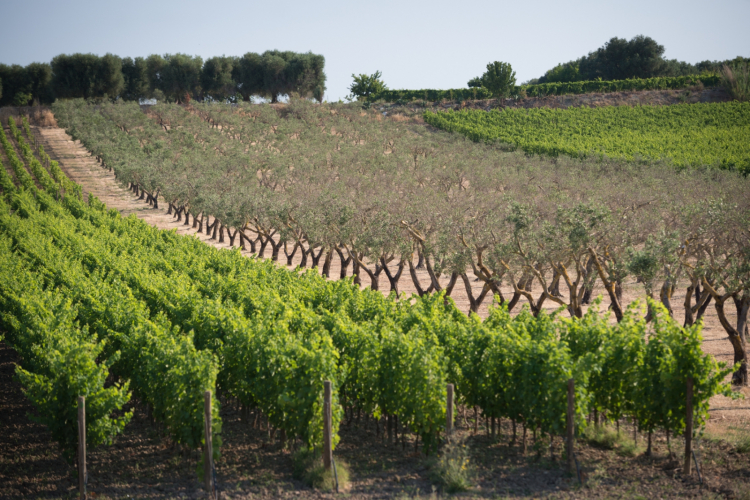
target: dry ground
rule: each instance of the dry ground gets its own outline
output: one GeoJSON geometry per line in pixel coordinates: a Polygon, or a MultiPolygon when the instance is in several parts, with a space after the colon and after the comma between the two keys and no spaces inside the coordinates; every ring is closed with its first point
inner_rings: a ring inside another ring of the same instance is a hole
{"type": "MultiPolygon", "coordinates": [[[[750,453],[739,453],[732,443],[750,434],[750,402],[716,398],[712,403],[712,415],[705,438],[697,444],[705,484],[701,486],[695,477],[682,479],[677,461],[668,457],[664,437],[657,437],[655,458],[642,456],[643,436],[639,437],[639,448],[633,458],[623,449],[610,450],[584,440],[578,443],[577,455],[583,469],[584,487],[562,472],[562,464],[550,460],[546,450],[539,460],[532,451],[523,456],[520,446],[509,443],[510,430],[505,422],[496,439],[487,437],[481,424],[479,435],[471,436],[471,419],[459,418],[459,434],[466,439],[476,471],[472,490],[462,495],[484,497],[597,498],[750,498],[750,453]]],[[[92,450],[89,455],[89,483],[93,498],[196,498],[202,494],[195,470],[197,455],[176,449],[149,423],[141,407],[134,401],[135,417],[113,447],[92,450]]],[[[0,342],[0,498],[24,498],[47,497],[72,498],[76,492],[75,471],[63,461],[44,426],[34,423],[29,417],[34,412],[12,376],[16,360],[15,352],[0,342]]],[[[311,490],[291,477],[292,461],[290,451],[269,439],[267,431],[242,423],[231,401],[222,401],[224,447],[217,467],[222,496],[241,498],[335,497],[311,490]]],[[[335,455],[349,464],[353,481],[344,496],[355,498],[379,498],[431,496],[434,488],[429,471],[430,459],[412,454],[412,446],[387,445],[376,435],[373,422],[363,422],[341,426],[341,441],[335,455]]],[[[157,227],[194,235],[194,230],[177,222],[163,209],[153,209],[119,185],[117,181],[59,128],[34,128],[52,159],[58,159],[68,175],[90,193],[125,215],[133,214],[157,227]]],[[[722,360],[731,361],[731,345],[710,308],[706,320],[704,349],[722,360]]],[[[469,310],[465,290],[456,286],[454,299],[461,310],[469,310]]],[[[626,302],[642,296],[638,284],[625,284],[626,302]]],[[[408,294],[415,291],[408,275],[399,285],[408,294]]],[[[681,296],[674,299],[676,316],[681,317],[681,296]]],[[[208,244],[225,248],[202,234],[196,235],[208,244]]],[[[673,440],[672,447],[680,458],[681,441],[673,440]]],[[[336,258],[330,275],[340,275],[336,258]]],[[[381,278],[381,289],[389,289],[386,277],[381,278]]],[[[429,282],[425,271],[419,272],[423,284],[429,282]]],[[[622,434],[633,432],[623,423],[622,434]]],[[[367,276],[363,274],[363,285],[370,285],[367,276]]],[[[486,303],[479,313],[486,316],[486,303]]]]}

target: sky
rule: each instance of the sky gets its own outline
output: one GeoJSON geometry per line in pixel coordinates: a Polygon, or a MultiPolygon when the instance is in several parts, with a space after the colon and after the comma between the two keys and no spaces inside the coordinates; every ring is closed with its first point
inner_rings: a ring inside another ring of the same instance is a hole
{"type": "Polygon", "coordinates": [[[750,58],[750,0],[675,1],[635,0],[614,2],[577,0],[520,2],[516,1],[384,1],[376,2],[310,1],[261,2],[226,0],[220,2],[133,0],[125,2],[79,0],[63,1],[26,0],[22,1],[0,0],[0,24],[3,33],[0,45],[0,63],[25,65],[32,62],[48,62],[59,53],[109,53],[132,57],[179,52],[208,58],[217,55],[237,55],[274,49],[321,54],[326,57],[327,91],[325,97],[329,102],[346,98],[353,74],[382,72],[382,78],[390,89],[465,88],[469,79],[481,75],[490,61],[510,62],[520,83],[539,76],[557,64],[577,58],[600,47],[613,36],[628,39],[640,34],[652,37],[666,48],[665,57],[690,62],[731,59],[739,55],[750,58]]]}

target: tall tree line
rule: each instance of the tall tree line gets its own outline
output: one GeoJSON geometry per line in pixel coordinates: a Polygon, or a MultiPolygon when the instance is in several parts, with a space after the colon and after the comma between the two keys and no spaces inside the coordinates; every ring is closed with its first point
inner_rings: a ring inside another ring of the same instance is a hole
{"type": "Polygon", "coordinates": [[[695,64],[664,58],[665,47],[648,36],[638,35],[629,40],[615,37],[606,42],[603,46],[575,60],[559,64],[545,73],[542,77],[533,80],[528,83],[542,83],[583,81],[600,79],[605,80],[619,80],[633,78],[671,77],[705,73],[719,73],[724,65],[732,66],[738,64],[750,62],[748,58],[738,57],[732,60],[722,61],[712,61],[706,60],[695,64]]]}
{"type": "Polygon", "coordinates": [[[57,98],[119,98],[132,101],[149,98],[180,103],[192,100],[207,101],[248,101],[254,96],[264,97],[276,103],[281,96],[295,93],[301,96],[322,101],[325,90],[326,76],[324,70],[325,60],[323,55],[272,50],[261,54],[249,52],[241,56],[215,56],[204,61],[201,57],[182,54],[151,55],[147,57],[124,58],[111,54],[100,56],[93,54],[60,54],[49,63],[33,63],[26,66],[0,64],[0,106],[42,104],[51,103],[57,98]]]}

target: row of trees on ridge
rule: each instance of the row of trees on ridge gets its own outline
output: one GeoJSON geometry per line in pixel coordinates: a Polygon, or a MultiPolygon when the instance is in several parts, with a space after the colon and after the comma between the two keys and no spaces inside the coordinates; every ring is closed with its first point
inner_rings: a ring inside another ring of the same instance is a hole
{"type": "Polygon", "coordinates": [[[664,59],[665,47],[648,36],[638,35],[629,40],[623,38],[613,37],[598,49],[575,60],[559,64],[549,70],[540,78],[531,80],[527,83],[541,83],[587,81],[600,79],[605,80],[621,80],[635,78],[643,78],[685,76],[706,73],[719,73],[725,65],[733,66],[750,63],[750,58],[738,57],[732,60],[722,61],[711,61],[707,60],[694,64],[674,59],[664,59]]]}
{"type": "Polygon", "coordinates": [[[178,103],[191,100],[248,101],[255,95],[277,102],[280,96],[294,93],[322,101],[326,89],[325,60],[322,55],[273,50],[261,54],[248,52],[241,57],[229,56],[217,56],[203,61],[201,57],[177,53],[133,58],[121,58],[112,54],[101,56],[93,54],[60,54],[49,63],[33,63],[26,66],[0,64],[0,106],[12,105],[19,106],[50,103],[57,98],[89,98],[106,97],[135,101],[148,98],[178,103]]]}

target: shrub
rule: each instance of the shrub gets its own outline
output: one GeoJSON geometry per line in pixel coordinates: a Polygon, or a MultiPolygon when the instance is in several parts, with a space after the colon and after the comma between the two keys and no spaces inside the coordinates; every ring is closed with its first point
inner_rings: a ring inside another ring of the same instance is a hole
{"type": "Polygon", "coordinates": [[[19,106],[26,106],[32,100],[32,95],[28,93],[21,92],[17,92],[13,99],[13,105],[18,107],[19,106]]]}
{"type": "Polygon", "coordinates": [[[371,96],[387,90],[386,84],[380,79],[382,75],[381,71],[376,71],[374,74],[370,75],[363,74],[357,75],[352,74],[353,82],[349,88],[351,95],[346,97],[348,100],[361,99],[367,100],[371,96]]]}
{"type": "Polygon", "coordinates": [[[721,83],[735,100],[742,101],[746,101],[750,96],[750,69],[747,64],[743,63],[732,67],[724,65],[721,71],[721,83]]]}
{"type": "Polygon", "coordinates": [[[437,460],[431,468],[431,474],[433,481],[439,485],[443,490],[450,494],[463,491],[468,491],[471,487],[471,481],[474,470],[470,460],[468,449],[465,443],[452,435],[445,443],[442,450],[439,455],[437,460]]]}
{"type": "Polygon", "coordinates": [[[325,470],[321,454],[319,451],[303,447],[293,455],[293,477],[304,482],[309,486],[313,488],[325,491],[334,491],[338,482],[339,491],[343,490],[349,481],[349,473],[347,464],[339,459],[335,459],[335,474],[333,468],[329,471],[325,470]]]}
{"type": "Polygon", "coordinates": [[[516,85],[515,73],[509,63],[496,61],[487,65],[487,71],[482,75],[481,80],[482,86],[488,89],[495,98],[508,97],[514,89],[516,85]]]}

